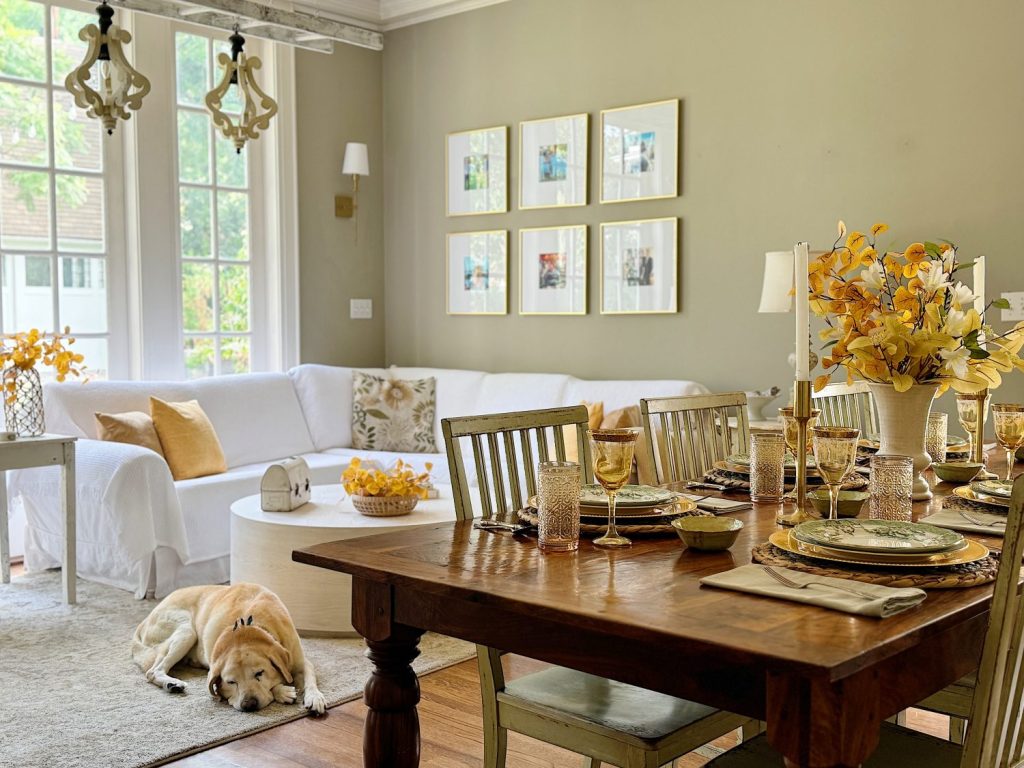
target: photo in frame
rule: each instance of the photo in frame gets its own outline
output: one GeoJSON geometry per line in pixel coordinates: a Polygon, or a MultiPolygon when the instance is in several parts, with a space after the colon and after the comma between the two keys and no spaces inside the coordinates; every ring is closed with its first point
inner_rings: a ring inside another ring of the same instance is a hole
{"type": "Polygon", "coordinates": [[[502,213],[508,210],[507,182],[508,178],[508,128],[504,126],[466,131],[448,134],[446,145],[446,207],[448,216],[457,216],[502,213]]]}
{"type": "Polygon", "coordinates": [[[601,223],[601,314],[615,314],[675,313],[678,308],[678,257],[677,246],[678,218],[668,218],[601,223]]]}
{"type": "Polygon", "coordinates": [[[582,206],[587,204],[589,114],[579,114],[568,116],[520,122],[519,143],[519,209],[525,209],[582,206]]]}
{"type": "Polygon", "coordinates": [[[672,99],[645,104],[601,111],[601,131],[602,151],[601,204],[674,197],[678,195],[679,133],[679,100],[672,99]]]}
{"type": "Polygon", "coordinates": [[[579,225],[521,229],[519,251],[520,315],[585,315],[587,311],[587,226],[579,225]]]}
{"type": "Polygon", "coordinates": [[[446,293],[447,313],[451,315],[503,315],[508,313],[508,284],[507,273],[508,251],[508,230],[495,230],[477,232],[455,233],[448,234],[446,250],[446,293]]]}

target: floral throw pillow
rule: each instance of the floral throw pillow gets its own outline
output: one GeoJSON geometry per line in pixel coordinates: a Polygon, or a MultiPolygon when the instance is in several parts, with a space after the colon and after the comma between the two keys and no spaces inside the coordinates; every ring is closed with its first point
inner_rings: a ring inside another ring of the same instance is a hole
{"type": "Polygon", "coordinates": [[[353,371],[353,448],[360,450],[424,453],[436,453],[434,426],[436,407],[436,378],[405,380],[377,376],[359,371],[353,371]]]}

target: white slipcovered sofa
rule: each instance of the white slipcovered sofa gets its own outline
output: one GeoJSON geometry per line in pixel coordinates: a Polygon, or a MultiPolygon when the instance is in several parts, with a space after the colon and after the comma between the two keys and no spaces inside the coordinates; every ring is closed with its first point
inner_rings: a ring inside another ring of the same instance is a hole
{"type": "MultiPolygon", "coordinates": [[[[243,374],[183,382],[105,382],[54,384],[43,389],[48,432],[77,435],[78,576],[125,589],[142,598],[150,591],[159,598],[184,585],[225,582],[229,579],[230,503],[258,491],[261,476],[269,463],[297,454],[308,462],[314,483],[335,483],[353,456],[372,458],[388,466],[400,457],[417,467],[431,461],[436,482],[449,482],[440,423],[441,418],[578,404],[583,401],[604,401],[607,410],[636,404],[640,398],[707,393],[706,387],[691,381],[588,381],[557,374],[499,373],[423,368],[362,369],[403,379],[436,378],[436,453],[405,455],[355,450],[352,446],[352,368],[305,364],[284,373],[243,374]],[[217,431],[229,469],[223,474],[174,482],[164,459],[146,448],[96,440],[95,412],[149,411],[149,395],[169,401],[198,400],[217,431]]],[[[9,472],[10,499],[25,508],[25,559],[29,571],[60,566],[62,547],[59,472],[55,467],[9,472]]]]}

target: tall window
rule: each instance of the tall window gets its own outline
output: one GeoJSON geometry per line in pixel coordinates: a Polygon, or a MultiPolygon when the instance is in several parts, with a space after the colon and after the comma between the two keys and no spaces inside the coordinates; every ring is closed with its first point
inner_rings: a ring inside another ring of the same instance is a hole
{"type": "MultiPolygon", "coordinates": [[[[178,178],[180,225],[181,300],[185,366],[188,377],[250,371],[251,327],[250,183],[246,149],[237,154],[232,144],[214,129],[203,100],[221,70],[215,66],[217,52],[230,51],[227,42],[199,34],[179,31],[175,32],[178,178]]],[[[232,88],[223,111],[237,113],[242,109],[232,88]]]]}
{"type": "Polygon", "coordinates": [[[107,280],[112,240],[107,225],[111,179],[104,178],[104,149],[100,122],[86,117],[63,87],[64,77],[84,58],[85,46],[78,38],[78,29],[96,20],[94,15],[52,3],[29,0],[0,0],[0,278],[0,329],[6,333],[32,329],[53,330],[69,326],[78,340],[75,350],[84,353],[91,377],[106,377],[110,359],[107,280]]]}

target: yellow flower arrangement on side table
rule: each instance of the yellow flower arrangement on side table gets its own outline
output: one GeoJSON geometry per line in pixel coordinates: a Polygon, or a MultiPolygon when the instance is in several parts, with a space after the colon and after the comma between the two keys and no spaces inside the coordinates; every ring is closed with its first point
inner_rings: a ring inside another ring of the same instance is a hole
{"type": "MultiPolygon", "coordinates": [[[[826,373],[816,378],[814,388],[819,392],[841,366],[846,368],[848,384],[855,376],[871,382],[891,384],[897,392],[905,392],[915,384],[936,384],[940,393],[951,387],[958,392],[975,392],[1001,384],[1001,374],[1024,368],[1020,354],[1024,341],[1024,321],[1005,333],[997,335],[973,306],[974,293],[954,276],[960,270],[972,265],[958,262],[957,247],[952,243],[914,242],[901,251],[877,252],[876,238],[888,230],[886,223],[875,224],[868,234],[847,231],[844,222],[838,222],[839,235],[831,250],[809,263],[810,307],[829,324],[819,335],[830,349],[821,362],[826,373]]],[[[1002,298],[989,303],[989,308],[1009,306],[1002,298]]]]}
{"type": "Polygon", "coordinates": [[[343,472],[341,478],[345,490],[352,498],[353,505],[360,513],[370,516],[396,516],[411,513],[419,499],[427,499],[431,484],[430,474],[432,463],[425,463],[426,472],[416,473],[409,464],[399,459],[394,467],[386,472],[375,468],[364,468],[362,460],[356,456],[343,472]]]}
{"type": "Polygon", "coordinates": [[[3,373],[3,386],[6,428],[23,436],[39,435],[44,431],[44,421],[42,397],[42,387],[37,364],[52,367],[56,372],[56,380],[63,383],[69,375],[79,377],[85,369],[83,355],[72,351],[70,347],[76,342],[70,335],[70,328],[66,327],[63,332],[46,333],[34,328],[28,331],[4,335],[0,340],[0,369],[3,373]]]}

